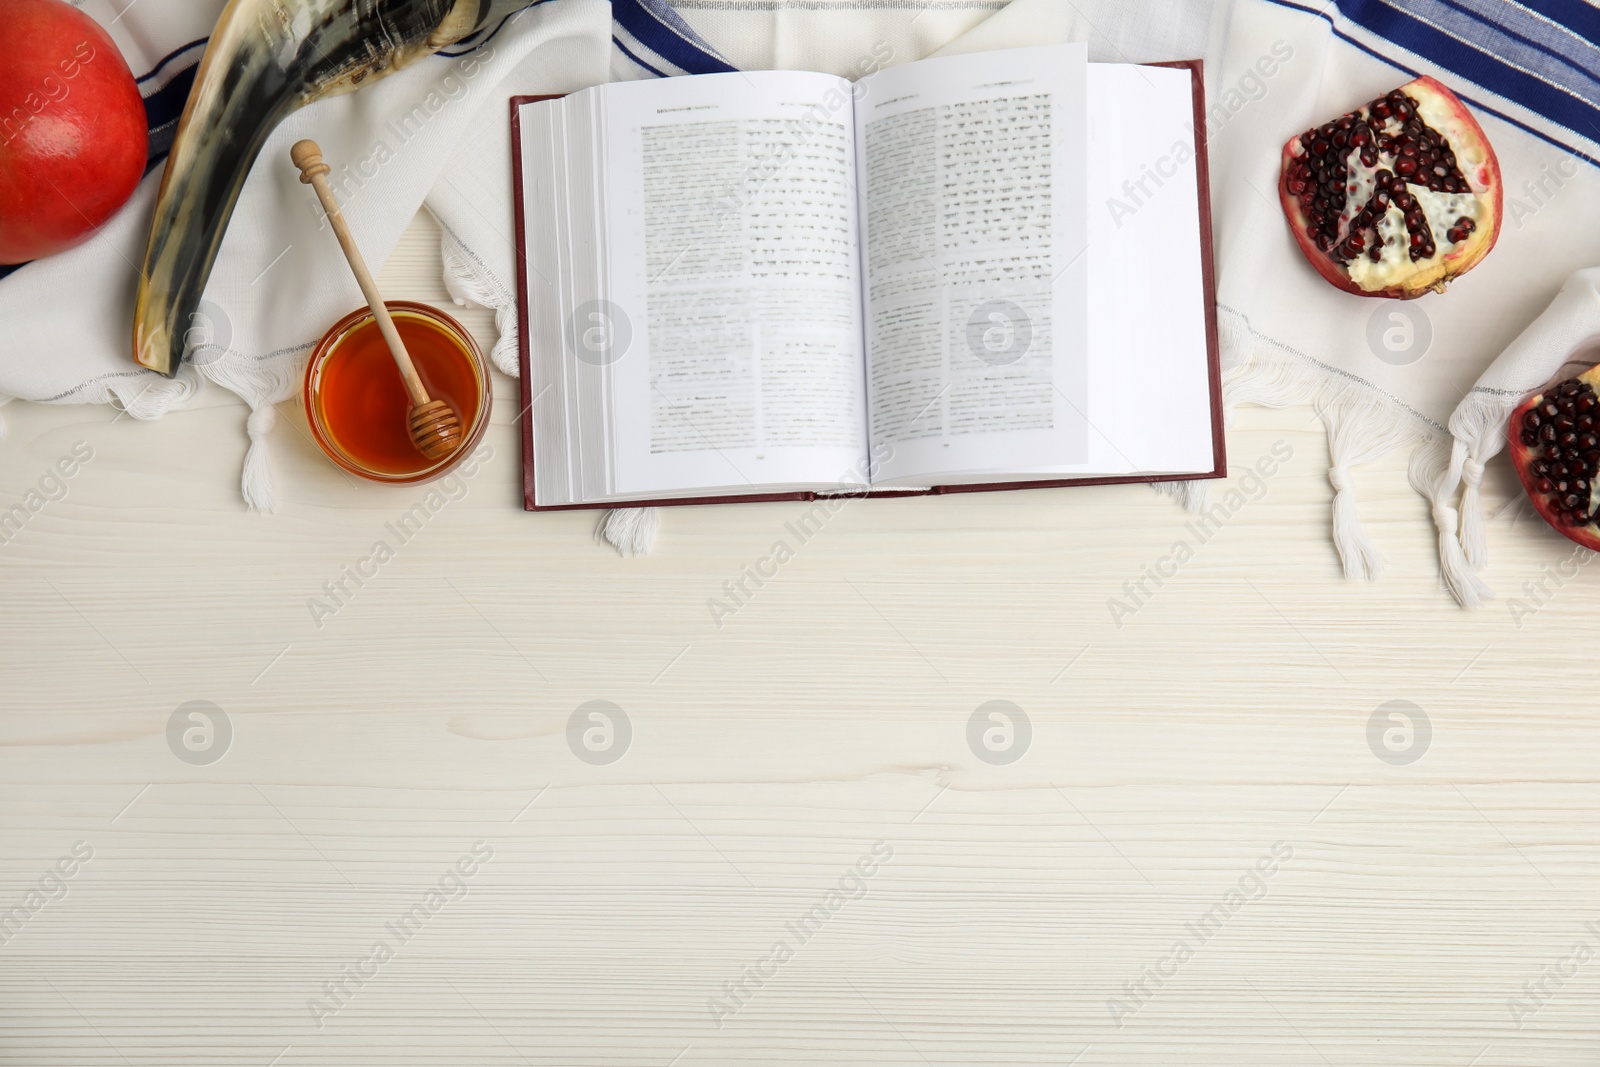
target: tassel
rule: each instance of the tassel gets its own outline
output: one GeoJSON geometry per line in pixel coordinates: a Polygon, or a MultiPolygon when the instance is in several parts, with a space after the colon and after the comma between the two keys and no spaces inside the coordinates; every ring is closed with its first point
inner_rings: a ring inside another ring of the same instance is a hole
{"type": "Polygon", "coordinates": [[[275,512],[276,506],[267,436],[276,425],[277,409],[269,403],[252,409],[246,423],[250,444],[245,457],[241,482],[241,491],[249,510],[257,512],[275,512]]]}
{"type": "Polygon", "coordinates": [[[1461,605],[1472,609],[1493,596],[1492,592],[1470,567],[1458,538],[1460,516],[1450,502],[1457,481],[1452,470],[1455,466],[1450,455],[1462,446],[1457,442],[1447,449],[1444,440],[1430,440],[1414,450],[1408,469],[1408,479],[1415,490],[1429,501],[1438,536],[1441,575],[1448,589],[1461,605]]]}
{"type": "Polygon", "coordinates": [[[1209,482],[1202,480],[1182,480],[1150,483],[1152,489],[1161,495],[1172,497],[1188,512],[1201,512],[1209,505],[1209,482]]]}
{"type": "Polygon", "coordinates": [[[1451,483],[1444,487],[1453,494],[1455,479],[1464,485],[1461,498],[1459,538],[1468,561],[1477,570],[1487,565],[1486,522],[1484,516],[1480,489],[1485,463],[1505,446],[1505,432],[1510,413],[1521,400],[1521,394],[1475,387],[1463,400],[1451,417],[1449,427],[1460,451],[1452,450],[1451,483]]]}
{"type": "Polygon", "coordinates": [[[1327,431],[1331,465],[1328,476],[1335,493],[1332,503],[1332,537],[1347,578],[1372,580],[1381,572],[1381,555],[1360,522],[1349,467],[1377,460],[1402,445],[1417,441],[1422,432],[1402,413],[1384,400],[1347,386],[1327,386],[1316,403],[1317,412],[1327,431]]]}
{"type": "Polygon", "coordinates": [[[1486,525],[1481,500],[1481,485],[1484,472],[1484,464],[1469,454],[1462,464],[1462,478],[1464,486],[1461,499],[1460,518],[1461,524],[1459,533],[1465,557],[1475,570],[1483,567],[1487,561],[1487,551],[1485,529],[1486,525]]]}
{"type": "Polygon", "coordinates": [[[1456,533],[1456,523],[1460,520],[1457,511],[1444,500],[1432,500],[1432,512],[1439,536],[1439,549],[1441,561],[1441,573],[1451,593],[1464,607],[1475,608],[1485,600],[1493,597],[1493,593],[1468,565],[1456,533]]]}
{"type": "Polygon", "coordinates": [[[1335,492],[1332,503],[1333,539],[1347,579],[1374,580],[1381,574],[1382,558],[1380,553],[1367,535],[1359,518],[1350,473],[1347,467],[1338,464],[1328,470],[1328,480],[1335,492]]]}
{"type": "Polygon", "coordinates": [[[626,557],[649,554],[659,527],[659,508],[615,508],[603,515],[596,534],[615,547],[620,555],[626,557]]]}
{"type": "Polygon", "coordinates": [[[252,409],[246,423],[250,443],[241,472],[241,492],[250,512],[271,512],[277,510],[267,436],[276,424],[277,414],[274,406],[294,396],[300,387],[305,365],[313,345],[307,343],[268,359],[250,360],[230,350],[198,369],[206,377],[241,397],[252,409]]]}

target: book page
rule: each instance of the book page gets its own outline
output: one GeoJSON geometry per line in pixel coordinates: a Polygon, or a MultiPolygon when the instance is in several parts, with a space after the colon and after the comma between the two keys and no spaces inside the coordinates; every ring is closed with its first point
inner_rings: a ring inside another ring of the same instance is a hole
{"type": "Polygon", "coordinates": [[[1215,468],[1212,402],[1198,176],[1195,155],[1194,77],[1188,69],[1112,64],[1090,64],[1091,99],[1102,104],[1091,113],[1090,226],[1091,464],[1098,473],[1207,473],[1215,468]]]}
{"type": "Polygon", "coordinates": [[[865,403],[850,84],[829,74],[757,72],[611,84],[602,88],[605,199],[609,218],[609,299],[631,334],[628,352],[609,366],[614,464],[610,496],[721,489],[734,493],[782,486],[865,484],[865,403]]]}
{"type": "Polygon", "coordinates": [[[537,507],[583,503],[585,483],[604,486],[606,471],[605,365],[607,348],[605,212],[596,197],[599,168],[594,94],[580,93],[561,99],[546,99],[519,105],[522,221],[525,258],[521,268],[528,302],[528,320],[521,323],[528,351],[528,411],[521,413],[531,422],[531,463],[537,507]]]}
{"type": "Polygon", "coordinates": [[[1065,465],[1030,464],[1001,480],[1211,472],[1216,465],[1198,186],[1195,150],[1193,79],[1189,69],[1090,63],[1089,282],[1088,458],[1082,463],[1065,465]]]}
{"type": "Polygon", "coordinates": [[[1086,50],[1084,45],[1057,45],[927,60],[878,72],[858,82],[856,117],[864,260],[869,419],[875,483],[952,482],[1031,464],[1079,464],[1088,457],[1086,275],[1086,50]]]}

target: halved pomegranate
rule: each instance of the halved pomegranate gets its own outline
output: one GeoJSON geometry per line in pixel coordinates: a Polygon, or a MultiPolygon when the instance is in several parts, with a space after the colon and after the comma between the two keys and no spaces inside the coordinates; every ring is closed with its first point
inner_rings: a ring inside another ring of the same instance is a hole
{"type": "Polygon", "coordinates": [[[1513,464],[1537,512],[1551,525],[1573,541],[1592,550],[1600,550],[1600,494],[1595,483],[1600,464],[1600,372],[1599,365],[1525,400],[1512,414],[1509,425],[1510,447],[1513,464]]]}
{"type": "Polygon", "coordinates": [[[1498,159],[1478,123],[1450,90],[1426,75],[1333,120],[1293,138],[1283,148],[1279,191],[1282,207],[1300,248],[1319,273],[1338,288],[1363,296],[1409,299],[1444,289],[1449,280],[1473,268],[1493,248],[1501,224],[1503,194],[1498,159]]]}

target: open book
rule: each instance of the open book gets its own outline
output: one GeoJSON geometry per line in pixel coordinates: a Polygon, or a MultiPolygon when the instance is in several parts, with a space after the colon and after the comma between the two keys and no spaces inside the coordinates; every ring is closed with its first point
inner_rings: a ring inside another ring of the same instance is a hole
{"type": "Polygon", "coordinates": [[[1224,472],[1204,150],[1200,65],[1088,64],[1084,45],[1054,45],[922,60],[850,81],[816,72],[741,72],[608,84],[562,97],[512,100],[519,259],[526,507],[532,509],[805,497],[818,493],[907,492],[1223,476],[1224,472]]]}

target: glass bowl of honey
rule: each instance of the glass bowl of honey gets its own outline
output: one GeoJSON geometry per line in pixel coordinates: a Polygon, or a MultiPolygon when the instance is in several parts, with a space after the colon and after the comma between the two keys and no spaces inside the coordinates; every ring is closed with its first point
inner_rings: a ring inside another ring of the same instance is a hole
{"type": "Polygon", "coordinates": [[[332,461],[350,473],[378,482],[406,484],[428,481],[448,473],[476,448],[487,427],[491,402],[489,367],[473,337],[454,318],[426,304],[392,299],[384,302],[430,397],[446,401],[456,411],[464,431],[462,446],[439,460],[428,459],[412,442],[408,422],[412,401],[370,309],[364,307],[346,316],[327,331],[309,358],[302,397],[311,431],[319,447],[332,461]]]}

